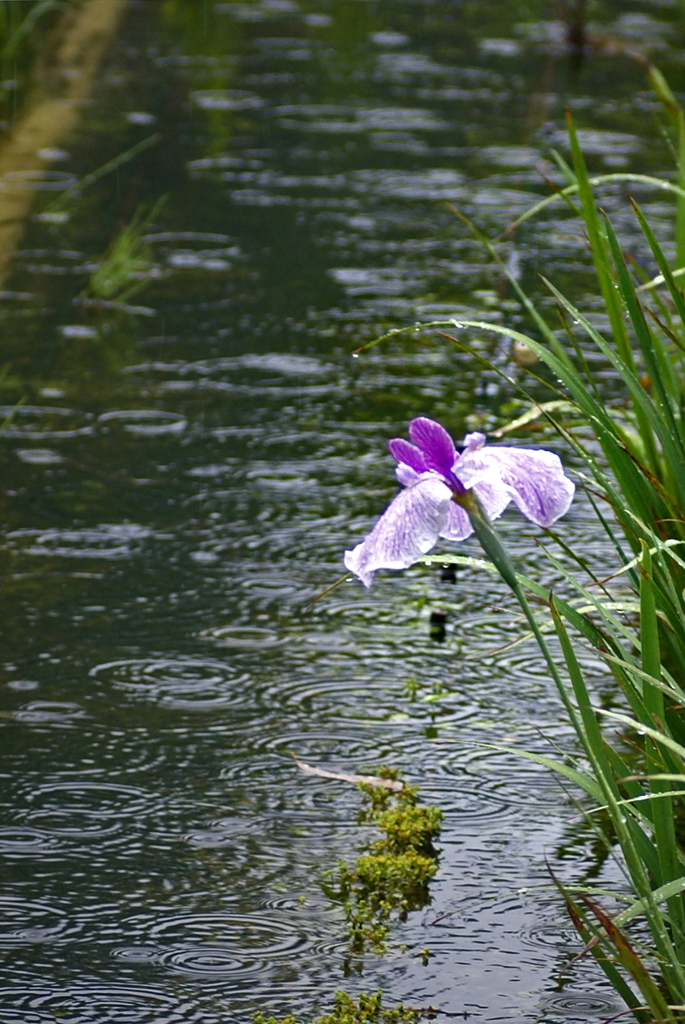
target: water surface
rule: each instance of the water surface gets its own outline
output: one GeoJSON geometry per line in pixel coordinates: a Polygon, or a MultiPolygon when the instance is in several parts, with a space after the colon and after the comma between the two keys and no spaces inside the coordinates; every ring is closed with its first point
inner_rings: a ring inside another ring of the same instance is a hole
{"type": "MultiPolygon", "coordinates": [[[[505,742],[539,750],[572,743],[550,680],[529,644],[505,649],[521,628],[503,586],[464,570],[452,585],[428,568],[379,575],[372,591],[347,583],[306,612],[310,600],[340,575],[342,551],[358,542],[395,491],[385,443],[419,413],[440,418],[458,437],[476,424],[492,427],[516,390],[431,332],[352,358],[352,349],[390,327],[443,316],[525,323],[514,296],[446,203],[494,234],[547,190],[550,145],[564,148],[563,107],[574,111],[593,171],[668,171],[670,158],[640,66],[625,50],[649,43],[676,89],[683,77],[679,7],[668,3],[598,3],[596,32],[613,41],[574,68],[550,4],[531,4],[527,22],[497,4],[292,0],[207,4],[133,2],[75,138],[65,141],[47,190],[41,188],[2,296],[3,419],[0,542],[3,647],[0,680],[3,761],[0,1020],[1,1024],[247,1022],[256,1009],[307,1014],[329,1007],[334,989],[369,990],[484,1021],[595,1022],[622,1009],[589,964],[558,978],[578,944],[548,880],[545,857],[561,877],[576,880],[591,872],[614,884],[618,869],[600,864],[563,791],[546,772],[487,745],[505,742]],[[305,761],[344,773],[395,765],[445,812],[439,873],[431,886],[432,904],[398,927],[388,956],[367,956],[344,978],[348,952],[342,915],[320,892],[322,872],[351,857],[367,835],[356,822],[360,796],[348,785],[296,772],[290,751],[305,761]],[[127,313],[82,302],[88,280],[115,231],[166,195],[146,232],[155,274],[127,313]],[[67,221],[42,216],[60,189],[156,132],[160,139],[72,202],[67,221]],[[431,639],[428,618],[437,607],[448,611],[445,643],[431,639]]],[[[595,312],[584,239],[561,206],[512,235],[503,254],[545,305],[539,270],[595,312]]],[[[605,569],[611,558],[582,496],[562,524],[564,537],[605,569]]],[[[517,558],[554,583],[531,526],[510,513],[501,527],[517,558]]],[[[604,200],[627,244],[641,252],[621,186],[604,200]]],[[[636,190],[670,246],[671,208],[662,196],[636,190]]],[[[499,344],[485,336],[474,341],[497,365],[524,379],[499,344]]],[[[613,697],[599,666],[591,665],[600,697],[613,697]]],[[[617,388],[598,363],[608,395],[617,388]]],[[[558,443],[539,429],[532,441],[558,443]]]]}

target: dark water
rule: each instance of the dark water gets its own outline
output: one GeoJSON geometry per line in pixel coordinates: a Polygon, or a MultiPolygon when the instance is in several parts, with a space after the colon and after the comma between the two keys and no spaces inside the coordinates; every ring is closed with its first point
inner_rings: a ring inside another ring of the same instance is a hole
{"type": "MultiPolygon", "coordinates": [[[[450,200],[493,234],[547,191],[537,169],[552,145],[564,146],[563,105],[576,116],[593,171],[668,171],[671,161],[640,66],[624,48],[648,43],[676,89],[683,78],[683,24],[675,2],[603,3],[594,8],[605,47],[574,68],[553,3],[531,3],[519,14],[498,3],[289,0],[209,4],[163,0],[132,4],[80,126],[54,169],[79,178],[156,132],[160,141],[83,192],[64,223],[40,218],[56,193],[41,189],[2,297],[0,349],[4,411],[22,400],[1,439],[2,773],[1,1024],[247,1022],[256,1009],[310,1013],[329,1007],[334,989],[368,990],[486,1021],[595,1022],[622,1009],[589,964],[558,978],[578,944],[549,883],[544,859],[570,881],[594,873],[614,885],[618,869],[600,863],[564,792],[545,771],[486,745],[505,742],[549,752],[551,743],[571,744],[551,683],[529,644],[502,650],[521,630],[504,587],[463,570],[453,586],[428,569],[379,574],[372,591],[348,583],[305,612],[310,599],[341,574],[343,550],[359,541],[395,490],[385,442],[421,412],[439,418],[458,436],[475,424],[491,425],[516,391],[430,333],[351,359],[353,348],[391,326],[471,312],[496,322],[524,323],[512,294],[443,201],[450,200]],[[431,886],[432,905],[397,927],[388,956],[365,958],[361,975],[342,976],[347,950],[342,914],[320,892],[321,873],[353,854],[366,835],[356,822],[360,798],[351,786],[297,773],[289,753],[334,771],[366,771],[383,762],[400,768],[445,815],[440,872],[431,886]],[[166,195],[147,230],[155,274],[129,314],[76,303],[114,232],[166,195]],[[430,639],[428,619],[435,608],[448,612],[446,643],[430,639]]],[[[535,292],[540,269],[594,310],[582,232],[560,207],[515,233],[504,253],[535,292]]],[[[606,569],[612,559],[582,496],[563,522],[563,537],[606,569]]],[[[510,513],[502,528],[521,563],[553,581],[533,528],[510,513]]],[[[621,185],[605,199],[627,243],[639,254],[621,185]]],[[[662,197],[634,188],[668,242],[672,207],[662,197]]],[[[505,351],[485,337],[477,342],[499,366],[521,378],[505,351]]],[[[612,689],[596,667],[597,691],[610,699],[612,689]]],[[[532,440],[556,444],[539,429],[532,440]]]]}

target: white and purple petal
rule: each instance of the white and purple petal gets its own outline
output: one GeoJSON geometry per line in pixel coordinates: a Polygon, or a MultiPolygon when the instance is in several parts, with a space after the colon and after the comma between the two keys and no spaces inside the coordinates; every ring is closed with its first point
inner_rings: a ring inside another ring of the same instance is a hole
{"type": "MultiPolygon", "coordinates": [[[[498,482],[508,490],[511,499],[528,519],[540,526],[548,527],[568,510],[575,490],[573,483],[565,476],[561,462],[555,454],[544,450],[521,449],[508,447],[485,447],[473,444],[463,452],[455,468],[455,475],[465,488],[474,488],[480,499],[484,486],[494,487],[498,482]]],[[[492,519],[492,513],[485,505],[492,519]]]]}
{"type": "MultiPolygon", "coordinates": [[[[494,520],[500,517],[512,499],[511,490],[494,477],[492,480],[482,480],[475,486],[474,490],[490,519],[494,520]]],[[[455,541],[462,541],[473,533],[473,526],[466,510],[454,501],[451,501],[447,522],[440,535],[443,539],[455,541]]]]}
{"type": "Polygon", "coordinates": [[[423,473],[417,471],[407,464],[400,462],[396,467],[395,474],[399,482],[405,487],[410,487],[417,483],[423,474],[423,473]]]}
{"type": "Polygon", "coordinates": [[[490,478],[481,480],[473,489],[489,518],[494,521],[499,518],[512,500],[512,495],[509,487],[498,477],[494,475],[490,478]]]}
{"type": "Polygon", "coordinates": [[[463,441],[463,446],[468,449],[479,449],[485,446],[486,440],[486,436],[479,432],[473,432],[466,435],[463,441]]]}
{"type": "Polygon", "coordinates": [[[473,527],[470,519],[465,509],[460,506],[454,501],[450,501],[447,515],[445,523],[440,532],[440,537],[447,540],[456,541],[461,541],[470,536],[473,532],[473,527]]]}
{"type": "Polygon", "coordinates": [[[452,500],[451,490],[434,474],[426,474],[411,486],[407,487],[396,496],[365,540],[350,551],[345,552],[344,561],[346,568],[360,578],[367,588],[372,584],[374,571],[381,568],[400,569],[409,567],[433,547],[446,523],[452,500]]]}
{"type": "Polygon", "coordinates": [[[471,433],[464,439],[464,451],[459,455],[449,434],[441,425],[424,416],[410,421],[409,432],[412,443],[397,438],[389,442],[390,451],[397,461],[396,474],[404,489],[397,495],[366,539],[345,555],[345,566],[368,586],[372,583],[375,570],[381,568],[399,569],[408,567],[429,551],[440,537],[459,542],[474,533],[470,518],[459,502],[462,489],[474,491],[491,520],[497,519],[512,500],[530,520],[546,528],[567,511],[576,488],[565,475],[558,456],[546,451],[500,447],[487,448],[484,434],[471,433]]]}

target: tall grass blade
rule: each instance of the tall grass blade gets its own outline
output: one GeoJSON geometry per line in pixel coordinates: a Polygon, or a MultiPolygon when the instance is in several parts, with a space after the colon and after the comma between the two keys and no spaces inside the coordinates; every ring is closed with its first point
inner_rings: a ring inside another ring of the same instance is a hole
{"type": "Polygon", "coordinates": [[[617,954],[620,963],[629,974],[642,993],[652,1014],[651,1021],[656,1022],[673,1020],[672,1013],[663,995],[641,960],[624,935],[607,913],[596,903],[586,896],[580,897],[586,907],[594,914],[617,954]]]}
{"type": "MultiPolygon", "coordinates": [[[[650,382],[656,393],[657,403],[669,431],[676,441],[681,440],[671,405],[671,397],[679,391],[672,365],[667,355],[663,352],[661,343],[654,337],[647,322],[613,229],[611,223],[606,219],[605,227],[617,271],[619,291],[627,310],[649,374],[650,382]]],[[[685,457],[681,442],[681,455],[685,457]]]]}
{"type": "Polygon", "coordinates": [[[43,15],[53,10],[66,9],[69,5],[69,0],[38,0],[25,15],[17,27],[0,51],[0,59],[8,59],[12,57],[23,39],[31,32],[38,21],[43,15]]]}
{"type": "Polygon", "coordinates": [[[563,886],[552,873],[552,877],[565,902],[568,913],[585,947],[581,955],[590,952],[597,961],[613,988],[623,999],[626,1004],[632,1011],[636,1020],[642,1024],[653,1024],[653,1019],[622,976],[613,961],[601,950],[600,945],[603,935],[602,931],[596,927],[592,927],[585,912],[575,900],[573,900],[567,887],[563,886]]]}
{"type": "MultiPolygon", "coordinates": [[[[652,814],[654,825],[654,837],[659,857],[662,885],[678,878],[681,873],[676,836],[673,800],[668,794],[671,788],[668,781],[652,778],[651,787],[657,797],[652,803],[652,814]]],[[[661,661],[658,624],[653,584],[651,555],[647,546],[643,541],[640,595],[640,626],[642,667],[647,677],[661,678],[661,661]]],[[[685,960],[685,915],[682,898],[678,895],[669,899],[668,906],[675,946],[681,961],[685,960]]],[[[645,680],[643,686],[645,708],[660,730],[665,726],[664,699],[662,691],[645,680]]],[[[658,742],[649,736],[646,741],[646,751],[649,771],[655,773],[663,771],[663,761],[658,742]]]]}
{"type": "Polygon", "coordinates": [[[613,336],[618,352],[627,365],[632,365],[632,356],[619,303],[610,277],[605,243],[598,211],[596,206],[585,163],[578,141],[574,123],[571,115],[567,111],[567,122],[574,169],[578,185],[584,219],[600,287],[610,322],[613,336]]]}
{"type": "MultiPolygon", "coordinates": [[[[654,65],[650,64],[648,70],[649,79],[653,89],[662,106],[674,125],[677,136],[676,158],[678,177],[678,184],[681,188],[685,187],[685,113],[681,105],[677,100],[663,75],[654,65]]],[[[685,267],[685,198],[679,196],[677,200],[676,217],[676,250],[678,267],[685,267]]]]}

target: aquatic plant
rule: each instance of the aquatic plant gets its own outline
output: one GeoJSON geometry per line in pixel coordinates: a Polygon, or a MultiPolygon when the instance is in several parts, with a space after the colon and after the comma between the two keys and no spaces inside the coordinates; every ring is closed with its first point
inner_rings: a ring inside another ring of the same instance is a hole
{"type": "Polygon", "coordinates": [[[110,175],[145,151],[159,142],[161,138],[160,133],[154,133],[135,144],[77,180],[66,188],[39,213],[35,215],[36,220],[46,223],[62,224],[68,220],[73,206],[85,190],[104,178],[110,175]]]}
{"type": "MultiPolygon", "coordinates": [[[[382,833],[382,837],[373,841],[357,859],[352,867],[340,862],[335,884],[324,884],[324,890],[329,897],[343,904],[352,953],[359,954],[370,948],[379,953],[384,952],[393,917],[403,920],[410,911],[418,909],[430,902],[428,884],[438,870],[438,855],[433,844],[441,829],[442,811],[433,805],[421,806],[418,802],[418,789],[404,782],[399,790],[361,782],[359,788],[365,797],[365,805],[360,813],[360,822],[372,824],[382,833]]],[[[376,774],[381,778],[399,780],[399,772],[383,766],[376,774]]]]}
{"type": "MultiPolygon", "coordinates": [[[[335,995],[334,1009],[330,1012],[314,1019],[310,1024],[416,1024],[421,1017],[429,1016],[433,1011],[429,1009],[418,1009],[400,1004],[389,1009],[382,1005],[382,991],[371,994],[362,993],[356,1001],[344,991],[338,991],[335,995]]],[[[301,1024],[301,1019],[289,1014],[279,1019],[272,1015],[266,1016],[259,1011],[254,1017],[255,1024],[301,1024]]]]}
{"type": "Polygon", "coordinates": [[[91,297],[110,303],[124,303],[135,294],[144,289],[149,283],[153,267],[151,247],[144,237],[146,230],[163,203],[163,198],[149,211],[139,208],[129,223],[125,225],[112,242],[97,268],[90,277],[85,298],[91,297]]]}
{"type": "MultiPolygon", "coordinates": [[[[632,894],[611,894],[628,906],[614,915],[603,908],[607,893],[563,891],[570,914],[585,944],[581,955],[593,955],[639,1022],[685,1021],[685,861],[680,824],[685,796],[685,401],[685,297],[649,223],[634,201],[635,215],[660,274],[648,283],[636,279],[608,218],[599,211],[573,124],[568,118],[573,167],[565,169],[571,180],[565,195],[576,194],[611,332],[610,340],[550,282],[543,279],[555,300],[563,331],[559,337],[511,275],[510,282],[537,329],[535,336],[487,321],[461,320],[421,326],[436,328],[451,343],[472,352],[465,331],[492,332],[532,351],[554,373],[554,400],[571,401],[579,431],[538,404],[537,415],[545,416],[583,463],[585,489],[617,560],[616,574],[629,592],[619,601],[578,556],[559,538],[565,561],[545,549],[552,567],[564,582],[566,597],[558,596],[518,570],[507,553],[476,487],[458,497],[487,556],[486,561],[452,554],[423,556],[426,563],[466,564],[499,574],[512,590],[537,641],[583,751],[559,757],[522,753],[554,770],[583,789],[591,805],[584,810],[591,822],[601,813],[611,824],[603,839],[629,879],[632,894]],[[588,646],[606,665],[624,697],[624,710],[612,712],[595,705],[581,656],[588,646]],[[588,366],[588,345],[601,354],[625,389],[619,405],[607,405],[588,366]],[[652,940],[649,950],[629,938],[626,929],[637,917],[645,922],[652,940]],[[605,727],[618,727],[631,743],[632,754],[605,727]],[[648,306],[649,295],[662,285],[668,293],[648,306]],[[569,559],[575,559],[577,572],[568,570],[569,559]],[[549,638],[549,629],[557,635],[555,648],[549,638]]],[[[495,244],[485,240],[489,251],[506,273],[495,244]]],[[[685,199],[682,187],[666,183],[672,194],[685,199]]],[[[488,361],[490,370],[506,375],[506,371],[488,361]]]]}

